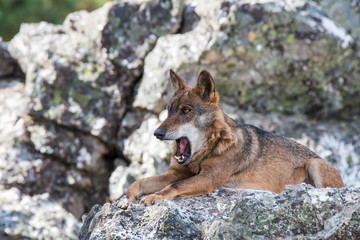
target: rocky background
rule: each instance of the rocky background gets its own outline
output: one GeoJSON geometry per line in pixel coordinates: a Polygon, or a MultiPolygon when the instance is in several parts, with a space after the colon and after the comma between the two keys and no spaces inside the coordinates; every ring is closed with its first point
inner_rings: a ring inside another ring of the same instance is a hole
{"type": "Polygon", "coordinates": [[[360,236],[359,222],[360,211],[360,1],[310,0],[235,1],[167,0],[158,1],[131,0],[109,3],[94,12],[79,11],[69,15],[61,26],[44,22],[36,24],[23,24],[18,34],[9,42],[0,42],[0,239],[7,239],[89,239],[141,239],[145,236],[154,239],[197,239],[282,238],[303,237],[307,238],[356,239],[360,236]],[[168,75],[169,69],[173,69],[193,86],[201,69],[210,70],[222,98],[221,103],[225,112],[239,121],[256,125],[264,129],[291,137],[312,149],[340,170],[346,186],[342,189],[315,189],[303,184],[287,188],[281,195],[261,191],[221,189],[207,196],[169,201],[147,208],[135,205],[130,206],[124,199],[113,204],[94,205],[116,200],[123,195],[130,183],[140,178],[164,172],[171,157],[169,143],[157,141],[151,134],[166,116],[165,107],[172,93],[168,75]]]}

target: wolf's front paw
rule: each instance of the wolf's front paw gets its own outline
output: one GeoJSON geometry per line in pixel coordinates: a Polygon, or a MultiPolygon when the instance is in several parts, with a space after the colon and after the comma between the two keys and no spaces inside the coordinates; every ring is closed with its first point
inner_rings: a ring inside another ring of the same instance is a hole
{"type": "Polygon", "coordinates": [[[146,206],[153,205],[164,199],[165,198],[161,195],[157,193],[144,197],[141,201],[141,203],[145,205],[146,206]]]}
{"type": "Polygon", "coordinates": [[[141,180],[139,180],[130,185],[127,192],[127,199],[131,202],[135,204],[139,196],[141,196],[141,190],[140,192],[141,186],[141,180]]]}
{"type": "Polygon", "coordinates": [[[127,198],[130,202],[135,203],[136,203],[137,199],[137,197],[135,195],[127,193],[127,198]]]}

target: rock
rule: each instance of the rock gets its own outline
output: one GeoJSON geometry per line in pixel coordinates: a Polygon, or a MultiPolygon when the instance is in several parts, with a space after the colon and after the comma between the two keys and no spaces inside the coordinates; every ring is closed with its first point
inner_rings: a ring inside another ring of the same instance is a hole
{"type": "Polygon", "coordinates": [[[115,83],[117,77],[108,73],[110,66],[106,61],[104,54],[95,51],[96,47],[79,34],[66,34],[63,26],[55,26],[46,23],[22,25],[20,32],[10,43],[12,54],[18,58],[20,65],[27,76],[27,82],[26,87],[31,99],[28,113],[39,118],[45,118],[65,126],[75,128],[93,135],[109,140],[116,121],[121,117],[125,109],[121,104],[121,94],[116,85],[107,84],[106,81],[115,83]],[[73,49],[78,50],[75,54],[73,49]],[[68,46],[64,50],[63,46],[68,46]]]}
{"type": "MultiPolygon", "coordinates": [[[[126,164],[121,164],[123,165],[118,165],[112,173],[109,179],[109,200],[113,202],[121,197],[125,194],[126,194],[126,191],[130,184],[129,181],[129,175],[131,174],[133,169],[128,168],[126,164]]],[[[121,162],[124,163],[124,161],[121,162]]],[[[130,181],[130,182],[134,182],[132,181],[130,181]]]]}
{"type": "Polygon", "coordinates": [[[100,168],[98,173],[92,173],[84,172],[74,166],[68,165],[54,159],[48,156],[45,156],[33,150],[31,144],[18,138],[16,143],[7,153],[6,157],[0,159],[0,184],[6,188],[15,187],[19,189],[22,193],[31,195],[48,193],[50,199],[64,207],[69,212],[78,218],[96,202],[106,202],[106,194],[108,189],[107,184],[108,175],[104,175],[105,167],[100,168]]]}
{"type": "Polygon", "coordinates": [[[212,222],[208,221],[200,225],[200,235],[205,239],[224,239],[256,238],[263,239],[272,238],[283,239],[289,237],[295,238],[300,237],[322,239],[355,239],[360,232],[360,230],[356,223],[359,221],[360,205],[357,203],[360,196],[359,189],[312,189],[310,190],[303,186],[301,188],[292,186],[278,196],[264,196],[264,198],[257,198],[256,194],[245,198],[242,202],[237,203],[230,216],[230,220],[216,220],[212,222]],[[344,196],[348,196],[345,206],[342,201],[344,196]]]}
{"type": "Polygon", "coordinates": [[[32,196],[23,194],[16,188],[12,188],[7,190],[0,188],[0,203],[1,207],[0,212],[0,235],[1,239],[75,239],[80,229],[80,224],[74,216],[66,211],[59,203],[50,200],[47,193],[32,196]]]}
{"type": "Polygon", "coordinates": [[[318,2],[318,3],[322,10],[333,20],[347,30],[354,39],[360,40],[360,10],[359,12],[360,4],[360,0],[346,0],[341,2],[333,0],[322,0],[318,2]]]}
{"type": "Polygon", "coordinates": [[[50,155],[63,161],[67,164],[75,166],[78,170],[85,171],[92,173],[99,173],[99,170],[106,168],[104,161],[104,156],[109,153],[108,147],[96,138],[92,136],[71,130],[55,125],[50,122],[41,121],[37,120],[36,124],[32,123],[27,126],[27,130],[29,135],[30,140],[33,144],[36,151],[46,155],[50,155]]]}
{"type": "MultiPolygon", "coordinates": [[[[50,199],[64,207],[68,211],[78,218],[94,204],[105,202],[108,197],[110,170],[113,166],[112,159],[116,154],[117,130],[121,128],[122,119],[132,97],[132,88],[142,73],[143,63],[146,54],[151,50],[159,36],[175,32],[180,26],[183,4],[180,0],[166,1],[125,1],[121,3],[112,2],[93,12],[80,11],[69,15],[63,25],[55,25],[43,22],[38,24],[23,24],[19,32],[11,41],[8,48],[11,55],[18,61],[22,71],[26,73],[26,100],[21,107],[19,132],[15,136],[5,140],[7,144],[0,147],[0,184],[8,188],[16,187],[24,194],[30,195],[48,193],[50,199]]],[[[128,124],[130,130],[141,124],[141,118],[132,126],[128,124]]],[[[128,110],[127,117],[133,113],[137,116],[136,111],[128,110]]],[[[11,132],[8,122],[4,133],[11,132]]],[[[119,133],[124,139],[131,133],[119,133]]]]}
{"type": "Polygon", "coordinates": [[[14,73],[16,69],[16,62],[10,55],[7,49],[8,42],[3,42],[1,36],[0,39],[0,77],[4,77],[10,75],[14,73]]]}
{"type": "Polygon", "coordinates": [[[126,112],[120,124],[121,127],[119,129],[117,135],[117,143],[116,147],[118,148],[118,151],[122,152],[123,148],[124,140],[128,138],[133,132],[141,126],[141,124],[148,112],[144,111],[140,109],[131,109],[126,112]]]}
{"type": "Polygon", "coordinates": [[[360,231],[358,224],[360,207],[360,188],[324,189],[317,189],[305,184],[299,184],[286,187],[284,191],[280,194],[264,191],[219,188],[208,195],[196,197],[180,198],[173,201],[167,200],[153,206],[145,207],[140,205],[128,203],[126,199],[121,200],[112,205],[108,203],[103,206],[97,205],[84,217],[83,224],[78,239],[106,239],[110,238],[133,239],[238,239],[248,238],[267,239],[273,238],[282,239],[294,238],[319,239],[356,239],[360,231]]]}
{"type": "Polygon", "coordinates": [[[180,25],[180,19],[182,11],[182,2],[178,0],[159,1],[155,1],[112,3],[107,4],[102,8],[91,13],[81,12],[71,14],[65,21],[64,25],[58,26],[46,23],[34,24],[23,24],[19,33],[9,42],[9,50],[12,56],[17,59],[22,69],[27,75],[27,89],[30,94],[30,114],[39,118],[45,118],[67,127],[75,128],[95,136],[107,142],[113,141],[116,137],[115,133],[120,121],[124,114],[127,100],[131,95],[133,85],[142,72],[143,62],[146,53],[151,50],[158,37],[165,34],[175,32],[180,25]]]}
{"type": "Polygon", "coordinates": [[[93,204],[106,201],[106,195],[108,191],[107,180],[109,176],[109,167],[104,155],[107,154],[107,149],[102,142],[91,136],[59,127],[48,122],[40,121],[36,124],[26,113],[29,97],[24,91],[24,84],[18,80],[0,81],[0,109],[2,113],[0,117],[0,185],[8,188],[17,187],[22,193],[30,195],[48,193],[52,200],[56,201],[75,216],[80,217],[86,209],[90,209],[93,204]]]}
{"type": "Polygon", "coordinates": [[[147,56],[145,60],[144,73],[132,107],[142,108],[159,113],[164,109],[173,93],[173,91],[170,85],[169,69],[173,69],[190,84],[195,85],[197,76],[200,71],[200,67],[195,64],[201,56],[202,52],[206,50],[207,42],[209,42],[211,38],[211,34],[198,27],[194,30],[180,35],[169,35],[159,38],[155,47],[147,56]],[[180,69],[182,65],[186,68],[184,70],[180,69]],[[185,66],[191,66],[191,69],[185,66]],[[186,40],[191,39],[191,41],[186,40]]]}
{"type": "Polygon", "coordinates": [[[213,74],[217,87],[224,102],[249,110],[260,112],[276,112],[286,114],[302,114],[318,118],[330,118],[356,119],[359,114],[357,96],[360,90],[356,81],[360,77],[356,67],[359,63],[354,40],[345,30],[330,19],[311,1],[297,1],[287,2],[279,1],[265,2],[261,1],[243,2],[236,1],[218,2],[196,1],[195,12],[201,18],[199,23],[195,29],[184,34],[161,37],[150,54],[146,57],[143,77],[133,106],[157,112],[162,111],[172,92],[169,82],[168,72],[171,67],[185,79],[192,83],[201,69],[207,69],[213,74]]]}
{"type": "Polygon", "coordinates": [[[77,188],[84,179],[80,180],[75,171],[67,171],[64,166],[48,157],[34,151],[32,147],[19,141],[26,133],[25,123],[27,119],[25,113],[29,98],[24,91],[24,83],[18,79],[8,79],[0,82],[0,197],[0,239],[75,239],[80,228],[80,223],[76,217],[80,217],[86,209],[85,197],[79,197],[78,192],[66,185],[66,180],[76,178],[77,188]]]}
{"type": "Polygon", "coordinates": [[[109,11],[108,18],[108,22],[103,31],[102,44],[107,50],[110,58],[115,66],[122,68],[123,74],[131,71],[134,77],[138,77],[142,72],[143,64],[143,60],[148,52],[152,49],[155,44],[158,37],[170,33],[175,33],[180,26],[183,4],[181,0],[173,0],[161,1],[158,0],[154,1],[138,1],[133,5],[131,1],[118,4],[109,11]]]}
{"type": "Polygon", "coordinates": [[[6,154],[6,149],[11,146],[12,142],[10,136],[14,137],[18,137],[25,133],[25,129],[24,124],[24,120],[21,116],[23,115],[26,110],[26,107],[29,101],[29,97],[24,93],[25,84],[16,79],[5,81],[0,81],[0,141],[0,159],[4,158],[6,154]]]}
{"type": "Polygon", "coordinates": [[[200,18],[196,13],[195,11],[196,1],[186,1],[185,4],[183,12],[182,22],[180,30],[181,33],[185,33],[191,31],[196,28],[197,25],[199,24],[200,18]]]}

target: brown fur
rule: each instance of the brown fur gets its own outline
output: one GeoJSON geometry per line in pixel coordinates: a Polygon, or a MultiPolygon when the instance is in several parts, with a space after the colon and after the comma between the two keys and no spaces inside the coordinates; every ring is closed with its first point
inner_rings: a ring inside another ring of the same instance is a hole
{"type": "MultiPolygon", "coordinates": [[[[143,179],[135,182],[128,189],[127,196],[130,201],[135,202],[138,197],[145,194],[154,193],[141,200],[146,204],[153,204],[157,201],[164,199],[173,199],[177,197],[202,195],[210,193],[217,187],[221,186],[239,188],[261,189],[280,193],[285,185],[305,182],[318,187],[344,187],[343,182],[338,171],[329,164],[307,148],[292,140],[278,135],[267,132],[253,126],[245,124],[239,124],[222,112],[218,104],[219,96],[212,78],[208,72],[204,70],[200,73],[196,88],[192,88],[171,70],[170,76],[175,92],[173,97],[168,106],[169,116],[154,133],[157,137],[163,140],[174,140],[184,137],[188,137],[191,148],[191,156],[186,163],[180,163],[173,157],[168,171],[164,174],[143,179]]],[[[173,146],[175,155],[178,148],[175,140],[173,146]]]]}

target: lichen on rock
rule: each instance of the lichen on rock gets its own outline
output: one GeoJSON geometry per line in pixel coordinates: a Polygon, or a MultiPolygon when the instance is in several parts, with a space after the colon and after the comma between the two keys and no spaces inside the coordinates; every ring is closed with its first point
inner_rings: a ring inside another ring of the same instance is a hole
{"type": "Polygon", "coordinates": [[[80,224],[74,216],[63,208],[59,203],[52,201],[47,193],[32,196],[21,193],[17,188],[13,188],[6,190],[1,187],[0,190],[0,202],[1,206],[0,213],[0,237],[3,239],[75,239],[80,229],[80,224]]]}
{"type": "Polygon", "coordinates": [[[359,65],[354,39],[345,30],[323,14],[315,4],[307,1],[287,2],[278,1],[266,3],[259,1],[249,3],[234,1],[205,3],[200,1],[196,4],[195,11],[201,20],[195,29],[180,36],[167,36],[160,38],[151,54],[146,58],[143,78],[134,106],[158,112],[162,109],[170,96],[171,88],[167,78],[168,65],[186,77],[190,75],[194,76],[201,69],[208,69],[213,75],[219,91],[225,102],[240,105],[243,109],[261,112],[276,112],[286,114],[302,114],[318,118],[335,118],[352,119],[359,115],[357,98],[353,98],[360,92],[358,84],[359,72],[356,66],[359,65]],[[186,37],[192,41],[181,40],[186,37]],[[186,54],[181,53],[183,48],[186,54]],[[177,49],[176,54],[172,49],[177,49]],[[155,85],[157,92],[153,90],[155,85]]]}
{"type": "Polygon", "coordinates": [[[114,138],[114,133],[125,111],[126,103],[134,83],[142,72],[143,62],[144,57],[152,48],[159,36],[176,31],[180,24],[180,16],[182,12],[182,1],[170,1],[153,1],[133,3],[129,2],[106,4],[103,8],[91,13],[82,12],[73,14],[68,17],[63,25],[57,26],[45,23],[35,24],[24,24],[9,45],[9,50],[19,62],[22,69],[26,74],[27,88],[31,98],[29,114],[51,120],[58,124],[79,129],[107,141],[114,138]],[[89,24],[95,24],[95,28],[89,24]],[[149,28],[144,27],[145,23],[149,28]]]}
{"type": "Polygon", "coordinates": [[[311,239],[326,239],[333,238],[337,239],[354,238],[360,231],[359,226],[353,223],[360,221],[359,216],[360,207],[359,203],[360,193],[358,189],[351,188],[335,189],[328,188],[324,189],[317,189],[305,184],[300,184],[286,187],[282,193],[276,194],[267,191],[251,190],[237,190],[220,188],[205,196],[182,198],[172,201],[166,200],[153,206],[147,207],[130,203],[125,198],[113,204],[106,204],[102,206],[96,205],[85,218],[84,223],[80,232],[79,239],[103,239],[110,238],[153,239],[266,239],[276,238],[281,239],[303,237],[311,239]]]}

